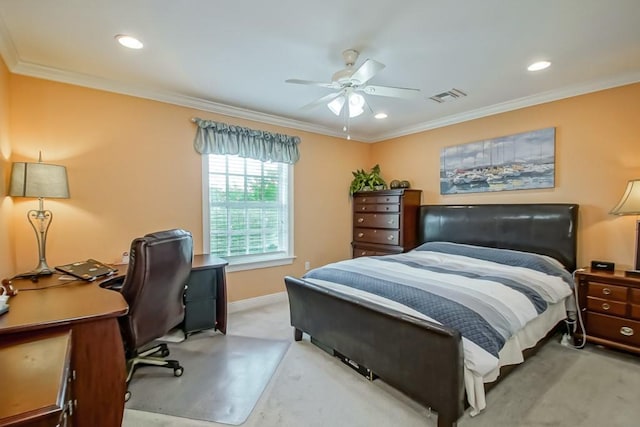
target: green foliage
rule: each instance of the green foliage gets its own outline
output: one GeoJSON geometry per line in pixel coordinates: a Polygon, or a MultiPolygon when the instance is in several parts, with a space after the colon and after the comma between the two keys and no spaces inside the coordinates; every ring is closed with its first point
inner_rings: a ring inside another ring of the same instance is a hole
{"type": "Polygon", "coordinates": [[[386,183],[380,174],[380,168],[377,163],[371,170],[370,172],[366,172],[363,168],[352,172],[354,178],[351,183],[350,188],[350,194],[353,195],[354,193],[359,191],[381,189],[386,189],[386,183]]]}

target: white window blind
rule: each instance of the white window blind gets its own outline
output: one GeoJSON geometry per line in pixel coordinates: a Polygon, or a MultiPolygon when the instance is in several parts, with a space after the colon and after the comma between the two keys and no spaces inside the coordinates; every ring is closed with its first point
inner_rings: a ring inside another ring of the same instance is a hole
{"type": "Polygon", "coordinates": [[[208,253],[228,259],[231,265],[235,264],[255,262],[292,257],[291,209],[290,165],[282,163],[268,162],[230,155],[221,155],[207,154],[206,159],[205,200],[205,239],[208,235],[208,253]]]}

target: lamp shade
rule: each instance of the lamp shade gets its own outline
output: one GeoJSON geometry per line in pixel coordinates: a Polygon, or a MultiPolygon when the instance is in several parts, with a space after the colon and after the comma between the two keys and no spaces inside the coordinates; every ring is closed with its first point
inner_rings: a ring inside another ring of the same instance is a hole
{"type": "Polygon", "coordinates": [[[621,199],[615,207],[610,212],[610,214],[619,215],[640,215],[640,179],[628,181],[625,191],[621,199]]]}
{"type": "Polygon", "coordinates": [[[69,198],[69,193],[66,169],[64,166],[42,163],[14,162],[12,166],[9,196],[44,198],[69,198]]]}

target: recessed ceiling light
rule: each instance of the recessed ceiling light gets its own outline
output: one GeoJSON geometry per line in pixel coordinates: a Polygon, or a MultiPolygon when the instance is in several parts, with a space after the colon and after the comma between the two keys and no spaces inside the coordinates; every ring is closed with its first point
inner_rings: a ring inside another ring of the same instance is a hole
{"type": "Polygon", "coordinates": [[[533,64],[529,65],[527,69],[530,71],[537,71],[542,70],[548,68],[551,64],[551,62],[547,61],[538,61],[540,62],[531,63],[533,64]]]}
{"type": "Polygon", "coordinates": [[[120,34],[115,36],[116,40],[123,46],[132,49],[140,49],[143,47],[143,43],[137,39],[131,36],[129,36],[120,34]]]}
{"type": "Polygon", "coordinates": [[[373,116],[377,119],[384,119],[388,117],[386,113],[378,113],[373,116]]]}

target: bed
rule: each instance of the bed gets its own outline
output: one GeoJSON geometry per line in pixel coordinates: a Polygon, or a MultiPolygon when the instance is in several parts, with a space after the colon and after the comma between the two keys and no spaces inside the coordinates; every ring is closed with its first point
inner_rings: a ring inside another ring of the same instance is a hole
{"type": "MultiPolygon", "coordinates": [[[[384,293],[391,287],[413,290],[420,279],[415,276],[415,265],[436,260],[427,269],[442,292],[448,292],[446,283],[440,281],[441,268],[449,268],[439,253],[454,248],[454,258],[466,275],[455,280],[465,287],[478,278],[464,266],[469,264],[465,251],[480,249],[482,253],[507,254],[531,253],[533,259],[542,259],[542,264],[557,264],[562,273],[553,270],[553,277],[570,275],[576,268],[576,233],[578,206],[574,204],[505,204],[499,205],[426,205],[420,207],[418,234],[419,247],[406,254],[356,259],[321,268],[323,276],[314,269],[303,278],[286,277],[285,282],[290,304],[291,324],[294,328],[294,340],[300,341],[304,333],[326,350],[338,356],[371,378],[378,377],[418,402],[438,412],[438,427],[455,426],[468,401],[476,413],[484,404],[484,383],[499,380],[501,371],[522,360],[522,354],[528,352],[566,316],[565,302],[570,300],[571,291],[563,290],[546,302],[549,308],[544,310],[540,318],[512,313],[524,326],[505,339],[506,357],[492,349],[486,351],[497,357],[494,369],[487,365],[474,378],[468,359],[470,338],[463,322],[454,327],[425,314],[411,295],[398,303],[384,293]],[[355,289],[348,290],[335,275],[337,270],[346,270],[354,276],[355,289]],[[384,287],[395,279],[392,264],[398,264],[408,275],[399,275],[398,284],[384,287]],[[370,294],[366,288],[371,283],[384,294],[370,294]],[[371,279],[362,281],[362,274],[371,279]]],[[[495,259],[477,261],[480,271],[495,259]]],[[[440,315],[455,312],[451,308],[440,309],[440,315]]],[[[493,299],[500,303],[501,295],[498,291],[493,299]]]]}

